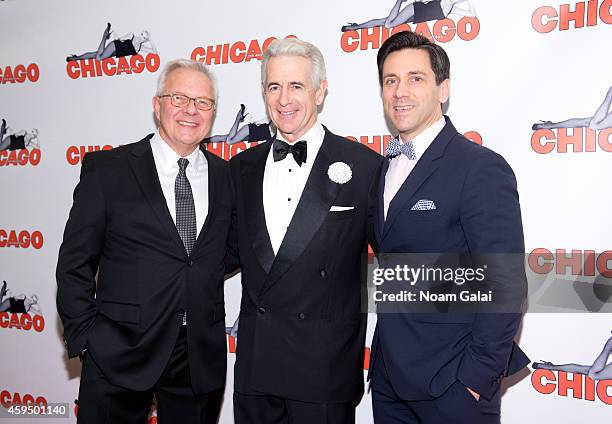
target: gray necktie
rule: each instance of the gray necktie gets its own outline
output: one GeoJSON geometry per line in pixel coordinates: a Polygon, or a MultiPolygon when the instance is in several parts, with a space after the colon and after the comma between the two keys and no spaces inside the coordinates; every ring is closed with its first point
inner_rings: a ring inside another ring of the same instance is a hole
{"type": "Polygon", "coordinates": [[[175,181],[176,226],[177,230],[181,238],[186,250],[189,256],[195,243],[197,230],[196,227],[196,219],[195,206],[191,186],[186,175],[186,168],[189,163],[188,159],[182,158],[178,160],[179,171],[175,181]]]}

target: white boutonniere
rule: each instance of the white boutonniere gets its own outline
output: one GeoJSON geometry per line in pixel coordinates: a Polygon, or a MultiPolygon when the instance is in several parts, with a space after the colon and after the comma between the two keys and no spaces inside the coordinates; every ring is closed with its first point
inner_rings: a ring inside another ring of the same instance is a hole
{"type": "Polygon", "coordinates": [[[351,180],[352,176],[352,171],[349,165],[343,162],[335,162],[329,166],[328,171],[328,175],[331,180],[336,183],[340,184],[344,184],[351,180]]]}

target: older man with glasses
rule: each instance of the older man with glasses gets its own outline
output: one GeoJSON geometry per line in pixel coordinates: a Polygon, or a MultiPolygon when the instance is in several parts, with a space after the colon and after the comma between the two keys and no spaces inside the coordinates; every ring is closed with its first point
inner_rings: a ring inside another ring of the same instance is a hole
{"type": "Polygon", "coordinates": [[[217,423],[226,373],[223,285],[232,204],[230,196],[229,171],[225,162],[200,147],[200,142],[209,132],[213,121],[216,93],[214,83],[205,65],[187,60],[169,62],[160,75],[152,106],[159,125],[158,131],[138,142],[107,151],[91,153],[85,157],[59,254],[57,270],[57,303],[69,357],[81,356],[83,364],[79,394],[78,423],[145,423],[154,394],[157,400],[159,421],[171,423],[217,423]]]}

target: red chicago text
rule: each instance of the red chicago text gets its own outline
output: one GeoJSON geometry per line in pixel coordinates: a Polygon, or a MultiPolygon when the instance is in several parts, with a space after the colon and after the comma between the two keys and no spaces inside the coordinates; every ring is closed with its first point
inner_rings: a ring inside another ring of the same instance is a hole
{"type": "Polygon", "coordinates": [[[570,22],[573,22],[573,29],[594,26],[601,22],[608,24],[612,24],[612,0],[603,0],[599,6],[597,0],[590,0],[585,2],[578,2],[573,5],[569,4],[561,4],[558,8],[551,6],[544,6],[540,7],[533,12],[531,24],[534,30],[540,33],[548,33],[557,29],[561,31],[570,29],[570,22]]]}
{"type": "Polygon", "coordinates": [[[67,74],[70,78],[74,79],[91,77],[116,76],[124,74],[141,73],[145,70],[152,73],[158,71],[160,64],[160,58],[158,54],[150,53],[144,57],[138,54],[133,56],[116,58],[112,57],[101,61],[94,59],[89,59],[67,62],[66,69],[67,74]]]}

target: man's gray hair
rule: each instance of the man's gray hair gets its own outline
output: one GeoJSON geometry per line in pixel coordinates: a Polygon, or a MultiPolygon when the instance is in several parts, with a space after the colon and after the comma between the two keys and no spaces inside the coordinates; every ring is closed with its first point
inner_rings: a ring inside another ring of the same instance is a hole
{"type": "Polygon", "coordinates": [[[212,74],[206,65],[196,61],[185,59],[178,59],[167,62],[159,75],[157,83],[156,96],[169,93],[163,93],[165,84],[168,77],[173,71],[180,69],[190,69],[199,72],[208,77],[212,85],[215,101],[217,97],[217,91],[216,82],[212,74]]]}
{"type": "Polygon", "coordinates": [[[324,59],[320,50],[312,44],[296,38],[286,38],[284,39],[277,39],[270,44],[264,53],[261,68],[261,83],[265,86],[267,79],[267,65],[270,59],[274,57],[285,56],[299,56],[309,59],[312,65],[311,79],[314,88],[317,89],[322,80],[326,80],[326,71],[324,59]]]}

